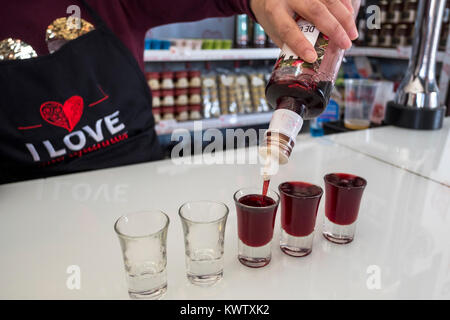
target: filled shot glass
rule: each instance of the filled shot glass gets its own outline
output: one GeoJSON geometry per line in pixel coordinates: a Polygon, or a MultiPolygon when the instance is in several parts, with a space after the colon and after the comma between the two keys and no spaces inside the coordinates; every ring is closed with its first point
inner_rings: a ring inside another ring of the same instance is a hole
{"type": "Polygon", "coordinates": [[[144,211],[122,216],[116,222],[114,228],[120,241],[130,297],[136,299],[156,299],[161,298],[167,289],[167,283],[166,266],[167,262],[166,251],[166,246],[167,234],[169,223],[169,217],[164,213],[160,211],[144,211]]]}
{"type": "Polygon", "coordinates": [[[281,200],[281,228],[280,247],[283,252],[291,256],[298,257],[306,256],[311,253],[314,235],[314,231],[318,208],[323,192],[321,187],[305,182],[285,182],[279,185],[279,189],[281,200]]]}
{"type": "Polygon", "coordinates": [[[271,246],[276,214],[280,198],[278,194],[274,191],[269,189],[266,197],[260,194],[261,190],[256,188],[245,188],[237,191],[234,195],[234,199],[236,207],[238,223],[238,258],[240,262],[246,266],[256,268],[262,267],[268,264],[271,259],[271,246]]]}
{"type": "Polygon", "coordinates": [[[364,190],[367,184],[366,180],[360,177],[351,174],[341,173],[331,173],[324,176],[326,197],[325,204],[325,216],[323,230],[323,234],[326,239],[332,242],[340,244],[345,244],[353,241],[356,227],[356,222],[358,215],[361,201],[364,190]]]}
{"type": "Polygon", "coordinates": [[[226,223],[229,211],[228,207],[222,203],[210,201],[197,201],[183,204],[179,209],[179,215],[181,219],[184,235],[186,268],[188,280],[195,285],[206,286],[212,285],[222,279],[223,275],[223,267],[224,239],[226,223]]]}

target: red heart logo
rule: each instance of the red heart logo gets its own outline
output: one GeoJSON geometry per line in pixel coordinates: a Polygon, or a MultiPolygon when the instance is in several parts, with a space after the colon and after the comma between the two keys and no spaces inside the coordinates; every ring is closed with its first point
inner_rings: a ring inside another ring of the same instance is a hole
{"type": "Polygon", "coordinates": [[[56,126],[64,128],[71,132],[77,124],[81,118],[83,111],[84,104],[83,99],[79,96],[73,96],[65,101],[64,105],[58,102],[50,101],[43,103],[40,108],[40,112],[43,119],[49,123],[56,126]]]}

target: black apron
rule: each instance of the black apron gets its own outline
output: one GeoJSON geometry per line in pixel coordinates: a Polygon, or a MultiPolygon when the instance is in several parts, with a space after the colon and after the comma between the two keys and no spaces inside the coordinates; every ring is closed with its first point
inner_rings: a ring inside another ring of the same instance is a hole
{"type": "Polygon", "coordinates": [[[125,46],[109,29],[93,9],[84,3],[89,13],[94,20],[96,29],[69,42],[52,54],[31,59],[6,61],[0,62],[0,183],[9,182],[123,165],[161,159],[162,154],[154,128],[150,90],[136,60],[125,46]]]}

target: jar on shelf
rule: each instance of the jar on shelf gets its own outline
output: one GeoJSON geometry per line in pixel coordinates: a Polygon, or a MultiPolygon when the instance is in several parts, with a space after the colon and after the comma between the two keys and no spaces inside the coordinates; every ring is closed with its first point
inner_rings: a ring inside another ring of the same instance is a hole
{"type": "Polygon", "coordinates": [[[155,106],[152,110],[153,115],[154,117],[155,123],[159,123],[161,120],[161,109],[160,107],[156,107],[155,109],[155,106]]]}
{"type": "Polygon", "coordinates": [[[414,23],[416,19],[418,7],[418,0],[407,0],[405,4],[405,8],[402,13],[402,22],[407,23],[414,23]]]}
{"type": "Polygon", "coordinates": [[[377,47],[379,43],[379,30],[377,29],[368,29],[367,32],[367,45],[370,47],[377,47]]]}
{"type": "Polygon", "coordinates": [[[160,81],[159,83],[160,76],[159,72],[149,72],[147,73],[146,74],[147,82],[151,90],[160,90],[160,81]]]}
{"type": "Polygon", "coordinates": [[[388,21],[389,3],[389,2],[384,0],[379,2],[380,12],[380,20],[381,24],[387,23],[388,21]]]}
{"type": "Polygon", "coordinates": [[[201,86],[201,71],[197,70],[191,70],[189,73],[189,79],[190,79],[189,83],[189,87],[192,88],[200,88],[201,86]]]}
{"type": "Polygon", "coordinates": [[[179,71],[175,73],[175,77],[176,81],[175,84],[175,88],[180,89],[184,89],[189,87],[188,76],[188,72],[186,71],[179,71]]]}
{"type": "Polygon", "coordinates": [[[175,114],[175,107],[171,106],[172,107],[164,106],[166,107],[162,107],[162,111],[163,115],[162,116],[162,120],[171,120],[175,119],[174,112],[175,114]]]}
{"type": "Polygon", "coordinates": [[[189,120],[190,117],[189,112],[189,107],[186,105],[178,106],[177,104],[176,109],[176,114],[177,112],[176,120],[179,121],[185,121],[189,120]]]}
{"type": "Polygon", "coordinates": [[[391,24],[384,24],[382,28],[380,34],[379,40],[379,44],[378,45],[382,47],[386,47],[387,48],[392,47],[393,43],[393,25],[391,24]]]}
{"type": "Polygon", "coordinates": [[[161,105],[161,91],[157,90],[153,90],[155,91],[152,91],[152,106],[155,107],[160,107],[161,105]]]}
{"type": "Polygon", "coordinates": [[[187,105],[189,101],[188,96],[188,89],[176,89],[175,92],[175,103],[178,107],[179,106],[187,105]]]}
{"type": "Polygon", "coordinates": [[[161,74],[162,81],[161,88],[165,90],[170,89],[174,89],[173,74],[174,73],[170,71],[166,71],[161,74]]]}
{"type": "MultiPolygon", "coordinates": [[[[389,23],[396,24],[401,22],[402,18],[403,5],[403,1],[401,0],[394,0],[396,1],[392,1],[391,4],[388,17],[389,23]]],[[[384,27],[383,25],[382,30],[384,27]]]]}
{"type": "Polygon", "coordinates": [[[394,35],[393,44],[396,46],[407,46],[408,44],[408,32],[409,32],[407,24],[400,24],[396,27],[394,35]]]}
{"type": "Polygon", "coordinates": [[[201,92],[201,88],[190,88],[189,91],[189,104],[194,105],[200,104],[202,103],[201,92]]]}
{"type": "Polygon", "coordinates": [[[164,90],[161,92],[162,98],[162,106],[165,107],[172,107],[175,105],[174,92],[173,90],[164,90]]]}
{"type": "Polygon", "coordinates": [[[198,120],[202,119],[201,111],[202,107],[202,105],[200,104],[196,105],[190,105],[189,108],[189,119],[192,120],[198,120]]]}

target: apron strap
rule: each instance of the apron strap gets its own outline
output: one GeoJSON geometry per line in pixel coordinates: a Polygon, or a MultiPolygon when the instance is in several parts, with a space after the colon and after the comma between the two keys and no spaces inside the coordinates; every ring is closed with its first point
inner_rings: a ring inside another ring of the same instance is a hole
{"type": "Polygon", "coordinates": [[[81,0],[82,3],[84,7],[85,7],[89,14],[93,19],[96,25],[95,27],[97,28],[98,26],[102,27],[106,27],[106,23],[104,21],[98,14],[86,1],[87,0],[81,0]]]}

